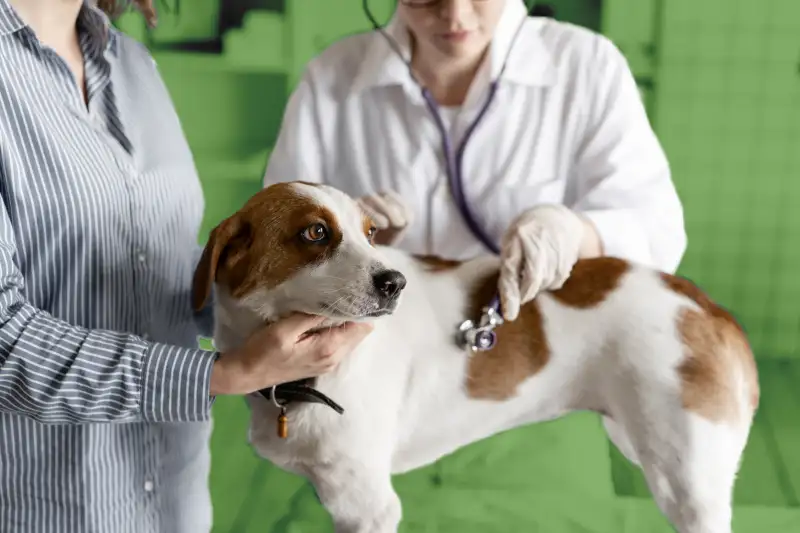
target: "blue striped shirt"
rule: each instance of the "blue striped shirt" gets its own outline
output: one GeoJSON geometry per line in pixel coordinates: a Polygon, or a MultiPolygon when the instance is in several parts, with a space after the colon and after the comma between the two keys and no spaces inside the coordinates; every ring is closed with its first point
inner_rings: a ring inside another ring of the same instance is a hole
{"type": "Polygon", "coordinates": [[[102,12],[84,3],[77,21],[84,58],[88,106],[66,63],[36,37],[5,0],[0,0],[0,325],[0,532],[133,532],[199,533],[210,529],[211,512],[208,489],[210,414],[209,380],[215,354],[198,348],[197,335],[209,335],[209,312],[198,315],[191,311],[191,278],[199,255],[198,234],[204,208],[203,194],[192,157],[168,94],[147,48],[113,29],[102,12]]]}

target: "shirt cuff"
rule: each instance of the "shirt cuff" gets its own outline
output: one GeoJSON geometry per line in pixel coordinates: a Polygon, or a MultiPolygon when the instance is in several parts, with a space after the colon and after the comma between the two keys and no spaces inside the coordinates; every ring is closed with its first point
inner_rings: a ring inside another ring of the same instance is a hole
{"type": "Polygon", "coordinates": [[[613,210],[597,210],[581,211],[580,214],[594,224],[601,241],[604,255],[619,258],[646,265],[651,265],[653,260],[650,250],[650,243],[647,235],[634,214],[625,210],[617,209],[613,210]]]}
{"type": "Polygon", "coordinates": [[[143,419],[152,422],[189,422],[209,420],[214,399],[210,394],[211,371],[217,356],[216,352],[155,343],[145,353],[142,368],[141,396],[140,405],[143,419]]]}

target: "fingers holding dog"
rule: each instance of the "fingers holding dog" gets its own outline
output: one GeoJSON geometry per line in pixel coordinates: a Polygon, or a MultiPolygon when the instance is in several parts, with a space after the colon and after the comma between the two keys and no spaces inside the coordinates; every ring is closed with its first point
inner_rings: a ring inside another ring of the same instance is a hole
{"type": "Polygon", "coordinates": [[[360,344],[373,329],[372,324],[348,322],[340,326],[321,330],[308,338],[307,342],[316,343],[318,356],[317,362],[321,373],[326,373],[336,368],[340,362],[360,344]]]}
{"type": "Polygon", "coordinates": [[[282,383],[318,376],[331,371],[364,340],[372,330],[372,325],[350,323],[337,327],[316,330],[322,323],[323,317],[296,314],[257,330],[241,347],[223,354],[215,364],[212,372],[211,395],[232,394],[247,394],[282,383]]]}
{"type": "Polygon", "coordinates": [[[378,194],[361,197],[357,201],[360,206],[372,219],[379,232],[376,238],[376,244],[392,244],[398,241],[412,222],[413,214],[411,209],[399,193],[390,190],[378,194]]]}
{"type": "Polygon", "coordinates": [[[559,205],[541,205],[526,211],[513,222],[504,237],[501,252],[501,271],[498,285],[504,318],[513,322],[518,316],[520,307],[532,300],[543,290],[554,290],[560,288],[569,276],[574,265],[579,260],[584,234],[584,223],[580,216],[566,207],[559,205]]]}

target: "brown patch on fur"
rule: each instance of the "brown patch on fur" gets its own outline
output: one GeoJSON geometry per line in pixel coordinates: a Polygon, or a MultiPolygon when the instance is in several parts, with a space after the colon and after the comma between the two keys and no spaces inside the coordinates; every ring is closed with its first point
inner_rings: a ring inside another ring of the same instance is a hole
{"type": "Polygon", "coordinates": [[[569,278],[560,289],[549,292],[555,299],[564,305],[577,308],[586,309],[596,306],[603,302],[610,293],[616,289],[623,276],[630,268],[629,263],[624,260],[613,257],[599,257],[579,260],[574,266],[569,278]]]}
{"type": "Polygon", "coordinates": [[[193,307],[200,310],[207,300],[214,282],[226,287],[233,297],[239,298],[258,288],[268,289],[277,286],[302,267],[319,262],[330,256],[342,240],[342,234],[335,218],[326,208],[298,192],[297,188],[288,183],[279,183],[261,190],[248,200],[242,208],[213,229],[194,274],[193,287],[193,307]],[[304,241],[301,236],[304,230],[315,224],[323,224],[328,230],[328,239],[318,243],[304,241]]]}
{"type": "MultiPolygon", "coordinates": [[[[541,371],[547,364],[551,355],[544,329],[543,318],[538,302],[534,299],[521,307],[517,319],[503,324],[496,329],[498,344],[490,351],[473,353],[470,361],[466,386],[469,395],[476,398],[503,400],[512,397],[521,383],[541,371]]],[[[589,308],[599,304],[617,287],[624,273],[628,271],[630,265],[621,259],[601,257],[577,261],[568,280],[561,289],[547,292],[564,305],[581,308],[589,308]]],[[[494,273],[481,281],[472,293],[468,315],[476,320],[497,290],[498,274],[494,273]]]]}
{"type": "Polygon", "coordinates": [[[684,407],[712,421],[734,421],[748,417],[757,409],[761,397],[755,360],[744,330],[731,314],[713,301],[699,288],[687,279],[662,273],[663,282],[672,290],[693,300],[703,310],[686,309],[678,318],[678,325],[685,347],[686,358],[678,370],[682,383],[682,400],[684,407]],[[742,413],[739,407],[736,376],[737,371],[742,373],[750,394],[750,412],[742,413]]]}
{"type": "MultiPolygon", "coordinates": [[[[545,336],[541,312],[535,300],[521,307],[518,318],[514,321],[505,323],[496,328],[497,344],[491,350],[474,353],[470,359],[466,379],[466,389],[469,396],[482,399],[505,400],[514,396],[518,386],[528,378],[536,374],[547,364],[550,354],[545,336]]],[[[489,303],[496,291],[499,274],[494,273],[480,281],[473,291],[469,309],[469,316],[476,320],[480,317],[482,308],[489,303]]]]}
{"type": "Polygon", "coordinates": [[[432,255],[417,255],[413,258],[424,266],[428,272],[446,272],[458,268],[462,263],[461,261],[451,260],[432,255]]]}

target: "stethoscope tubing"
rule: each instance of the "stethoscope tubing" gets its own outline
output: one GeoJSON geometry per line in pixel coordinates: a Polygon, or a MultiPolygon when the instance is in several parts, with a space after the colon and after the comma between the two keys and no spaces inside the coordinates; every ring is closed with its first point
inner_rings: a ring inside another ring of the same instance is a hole
{"type": "MultiPolygon", "coordinates": [[[[363,0],[363,10],[375,30],[382,34],[392,48],[408,68],[410,77],[419,88],[440,133],[445,157],[446,172],[451,192],[465,222],[473,233],[494,255],[500,255],[500,248],[480,225],[468,202],[464,191],[463,166],[463,155],[470,138],[485,115],[494,100],[499,85],[499,81],[504,73],[510,52],[524,23],[536,2],[528,6],[525,17],[518,27],[497,78],[490,83],[487,96],[481,109],[476,117],[466,130],[464,137],[454,153],[451,138],[447,131],[439,112],[438,106],[429,91],[415,77],[410,62],[406,60],[397,45],[380,24],[376,21],[369,8],[369,0],[363,0]]],[[[495,294],[489,305],[495,312],[502,316],[499,296],[495,294]]]]}

